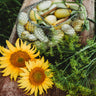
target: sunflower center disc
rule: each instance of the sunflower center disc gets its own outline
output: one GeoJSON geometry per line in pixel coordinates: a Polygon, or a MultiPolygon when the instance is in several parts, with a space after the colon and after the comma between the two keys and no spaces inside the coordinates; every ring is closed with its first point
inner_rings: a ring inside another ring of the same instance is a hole
{"type": "Polygon", "coordinates": [[[29,78],[30,82],[34,85],[38,85],[42,84],[42,83],[45,79],[45,74],[43,69],[39,67],[34,68],[33,70],[31,70],[29,78]]]}
{"type": "Polygon", "coordinates": [[[23,62],[25,60],[22,58],[18,58],[18,62],[23,62]]]}
{"type": "Polygon", "coordinates": [[[30,59],[30,57],[26,52],[22,51],[18,51],[16,52],[15,52],[11,55],[10,60],[11,64],[16,67],[25,67],[25,61],[29,61],[30,59]]]}

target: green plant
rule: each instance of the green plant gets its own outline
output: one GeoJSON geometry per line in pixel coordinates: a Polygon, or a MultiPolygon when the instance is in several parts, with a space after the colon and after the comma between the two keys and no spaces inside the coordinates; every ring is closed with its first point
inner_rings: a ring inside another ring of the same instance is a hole
{"type": "Polygon", "coordinates": [[[50,49],[43,53],[43,54],[49,61],[49,62],[53,64],[50,67],[53,69],[54,75],[53,79],[55,84],[57,88],[59,88],[64,91],[67,93],[65,94],[70,94],[72,96],[77,96],[81,95],[88,96],[95,96],[96,94],[96,78],[94,76],[95,72],[96,74],[95,68],[96,70],[96,45],[95,40],[88,40],[88,45],[84,47],[82,47],[79,43],[78,45],[79,40],[77,35],[76,37],[67,37],[67,40],[65,40],[58,45],[54,47],[50,50],[50,49]],[[59,46],[59,50],[58,48],[59,46]],[[51,53],[53,54],[50,54],[51,53]]]}
{"type": "Polygon", "coordinates": [[[0,45],[6,46],[4,42],[2,41],[6,41],[4,40],[9,39],[10,35],[11,35],[12,29],[15,23],[19,10],[22,4],[22,1],[24,0],[0,0],[0,42],[1,40],[0,45]]]}

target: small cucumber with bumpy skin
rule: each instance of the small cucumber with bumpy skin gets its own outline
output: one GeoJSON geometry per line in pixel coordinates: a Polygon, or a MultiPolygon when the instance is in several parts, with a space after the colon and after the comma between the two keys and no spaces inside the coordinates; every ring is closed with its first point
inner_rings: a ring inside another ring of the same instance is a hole
{"type": "Polygon", "coordinates": [[[23,12],[20,12],[18,16],[18,21],[21,25],[25,25],[27,22],[28,21],[28,17],[27,13],[23,12]]]}
{"type": "Polygon", "coordinates": [[[30,34],[28,37],[29,42],[30,41],[34,41],[37,40],[36,36],[34,34],[30,34]]]}
{"type": "Polygon", "coordinates": [[[48,23],[52,25],[53,24],[57,21],[57,20],[56,16],[52,15],[47,15],[49,16],[45,17],[45,19],[48,23]]]}
{"type": "Polygon", "coordinates": [[[28,36],[31,34],[27,31],[25,31],[21,33],[21,38],[25,40],[28,40],[28,36]]]}
{"type": "Polygon", "coordinates": [[[84,22],[83,20],[76,19],[78,20],[74,20],[72,23],[72,25],[75,31],[79,32],[82,31],[83,27],[82,24],[83,26],[84,22]]]}
{"type": "Polygon", "coordinates": [[[35,28],[34,33],[35,36],[42,42],[48,42],[48,40],[47,35],[46,37],[44,31],[40,28],[35,28]]]}
{"type": "Polygon", "coordinates": [[[17,29],[17,33],[19,37],[20,39],[21,37],[21,33],[25,30],[24,26],[19,23],[18,22],[17,29]]]}
{"type": "Polygon", "coordinates": [[[45,1],[41,2],[41,3],[37,5],[37,9],[41,10],[45,10],[49,8],[51,6],[52,2],[53,1],[45,1]]]}
{"type": "Polygon", "coordinates": [[[76,34],[74,29],[72,28],[73,27],[67,24],[63,24],[65,25],[62,25],[62,29],[64,32],[65,33],[68,35],[72,36],[76,34]]]}
{"type": "Polygon", "coordinates": [[[70,10],[66,9],[57,9],[55,12],[55,16],[58,18],[62,18],[70,16],[70,10]]]}

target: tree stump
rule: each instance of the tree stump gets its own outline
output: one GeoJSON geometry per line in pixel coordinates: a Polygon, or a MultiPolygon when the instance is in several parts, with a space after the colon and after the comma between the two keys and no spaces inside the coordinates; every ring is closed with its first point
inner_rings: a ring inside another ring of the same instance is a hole
{"type": "MultiPolygon", "coordinates": [[[[0,80],[0,96],[28,96],[24,94],[23,90],[19,89],[17,82],[13,81],[11,81],[9,77],[2,77],[2,75],[1,73],[0,80]]],[[[95,12],[94,10],[95,6],[94,8],[95,0],[84,0],[83,4],[85,5],[88,15],[88,19],[89,18],[94,20],[94,12],[95,12]]],[[[88,31],[84,30],[86,31],[82,32],[81,37],[82,35],[82,43],[86,43],[86,39],[90,37],[93,37],[94,33],[94,25],[91,21],[90,23],[90,30],[88,31]]],[[[54,86],[53,88],[48,90],[48,94],[44,94],[43,96],[66,96],[65,92],[64,92],[59,89],[58,89],[54,86]]],[[[18,38],[16,30],[16,23],[14,26],[10,37],[9,40],[12,44],[14,44],[17,38],[18,38]]],[[[39,0],[24,0],[23,4],[20,10],[21,10],[27,6],[28,6],[38,1],[39,0]]],[[[75,1],[73,0],[67,0],[70,1],[75,1]]],[[[33,94],[32,96],[34,96],[33,94]]]]}

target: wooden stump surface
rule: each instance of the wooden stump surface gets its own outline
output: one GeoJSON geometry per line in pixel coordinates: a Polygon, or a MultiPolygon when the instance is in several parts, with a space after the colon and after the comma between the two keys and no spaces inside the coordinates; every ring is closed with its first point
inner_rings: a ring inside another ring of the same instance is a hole
{"type": "MultiPolygon", "coordinates": [[[[1,75],[0,80],[0,96],[26,96],[23,92],[23,90],[19,89],[17,83],[18,82],[12,81],[11,81],[9,77],[2,77],[1,75]]],[[[83,4],[85,5],[88,15],[89,18],[94,20],[94,15],[95,9],[94,5],[95,7],[94,3],[95,5],[95,0],[84,0],[83,4]]],[[[82,35],[82,42],[84,43],[88,37],[93,37],[94,33],[94,24],[90,22],[90,30],[88,31],[85,30],[81,35],[82,35]]],[[[44,94],[43,96],[66,96],[64,92],[54,87],[53,88],[48,90],[48,94],[44,94]]],[[[11,34],[9,40],[12,44],[14,44],[17,38],[18,38],[16,30],[16,23],[14,26],[11,34]]],[[[39,0],[24,0],[23,4],[20,10],[21,10],[27,6],[28,6],[38,1],[39,0]]],[[[74,1],[72,0],[67,0],[70,1],[74,1]]],[[[32,96],[34,96],[33,94],[32,96]]]]}

